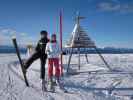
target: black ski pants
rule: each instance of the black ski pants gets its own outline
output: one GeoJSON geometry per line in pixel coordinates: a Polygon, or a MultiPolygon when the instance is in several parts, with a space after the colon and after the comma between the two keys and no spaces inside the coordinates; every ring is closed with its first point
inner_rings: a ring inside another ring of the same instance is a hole
{"type": "Polygon", "coordinates": [[[35,53],[31,55],[29,59],[25,62],[25,68],[28,69],[33,62],[38,59],[40,59],[41,63],[41,67],[40,71],[41,71],[40,77],[41,79],[45,79],[45,66],[47,58],[47,55],[46,54],[42,54],[39,52],[35,52],[35,53]]]}

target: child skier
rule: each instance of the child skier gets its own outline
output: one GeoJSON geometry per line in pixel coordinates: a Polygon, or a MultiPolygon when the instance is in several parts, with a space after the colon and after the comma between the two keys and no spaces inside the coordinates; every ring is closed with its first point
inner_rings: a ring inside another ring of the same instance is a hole
{"type": "Polygon", "coordinates": [[[48,37],[47,39],[47,33],[48,35],[47,31],[42,31],[40,32],[41,38],[38,43],[35,49],[35,51],[28,60],[24,62],[25,72],[26,74],[26,71],[35,60],[40,59],[41,63],[41,73],[40,77],[42,80],[42,88],[45,92],[46,89],[45,84],[45,65],[47,57],[47,54],[45,52],[46,45],[49,41],[48,37]]]}
{"type": "Polygon", "coordinates": [[[61,51],[57,40],[56,39],[56,34],[52,34],[51,39],[51,41],[47,44],[46,49],[45,53],[46,52],[48,56],[48,74],[50,82],[50,89],[54,91],[53,88],[54,90],[53,85],[53,65],[55,68],[55,75],[57,84],[60,85],[59,78],[60,78],[60,74],[59,61],[59,56],[61,53],[61,51]]]}

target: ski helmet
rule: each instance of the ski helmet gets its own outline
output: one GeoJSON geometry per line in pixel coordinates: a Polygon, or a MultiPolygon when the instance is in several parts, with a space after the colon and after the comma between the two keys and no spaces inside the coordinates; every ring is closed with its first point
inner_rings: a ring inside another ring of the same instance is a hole
{"type": "Polygon", "coordinates": [[[43,30],[39,33],[42,35],[47,35],[48,34],[46,30],[43,30]]]}

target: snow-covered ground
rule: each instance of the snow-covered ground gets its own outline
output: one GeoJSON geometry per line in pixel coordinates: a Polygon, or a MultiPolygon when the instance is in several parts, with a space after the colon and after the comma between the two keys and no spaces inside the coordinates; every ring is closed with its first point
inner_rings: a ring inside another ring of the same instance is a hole
{"type": "MultiPolygon", "coordinates": [[[[94,54],[92,54],[88,55],[88,57],[89,63],[87,63],[85,58],[84,55],[81,55],[81,68],[82,69],[78,70],[77,62],[78,63],[77,55],[73,55],[70,68],[70,72],[74,74],[75,75],[68,75],[65,73],[62,79],[64,84],[65,89],[67,89],[69,93],[63,93],[57,86],[56,89],[56,93],[44,92],[41,91],[41,87],[40,72],[40,61],[38,60],[32,64],[32,65],[28,71],[27,76],[30,83],[30,87],[26,87],[23,78],[20,67],[18,61],[18,60],[15,54],[0,54],[0,100],[132,100],[133,98],[133,54],[105,54],[103,55],[111,67],[113,69],[118,71],[116,71],[110,72],[104,64],[98,55],[94,54]],[[119,91],[120,88],[123,91],[119,91]],[[126,89],[130,89],[131,90],[126,90],[126,89]],[[112,91],[110,90],[115,89],[112,91]]],[[[67,68],[68,56],[64,56],[63,58],[65,72],[67,68]]],[[[23,55],[24,59],[25,55],[23,55]]]]}

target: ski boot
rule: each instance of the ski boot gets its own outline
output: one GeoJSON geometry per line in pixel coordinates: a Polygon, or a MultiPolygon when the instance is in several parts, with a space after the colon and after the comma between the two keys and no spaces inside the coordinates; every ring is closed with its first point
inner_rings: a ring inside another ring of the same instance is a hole
{"type": "Polygon", "coordinates": [[[55,92],[55,90],[52,77],[50,79],[50,90],[51,92],[55,92]]]}
{"type": "Polygon", "coordinates": [[[42,91],[47,91],[47,89],[45,85],[46,85],[46,82],[43,78],[42,80],[42,91]]]}
{"type": "Polygon", "coordinates": [[[67,91],[64,87],[64,86],[59,77],[56,77],[56,83],[58,87],[59,85],[60,90],[61,90],[65,93],[67,93],[67,91]]]}
{"type": "Polygon", "coordinates": [[[57,86],[56,77],[54,75],[52,82],[53,80],[53,85],[56,86],[57,86]]]}

